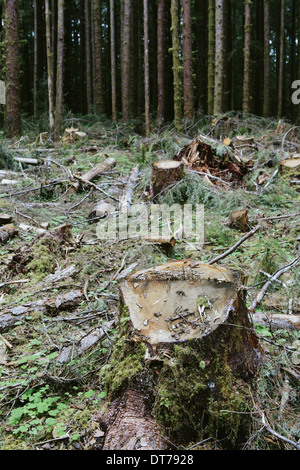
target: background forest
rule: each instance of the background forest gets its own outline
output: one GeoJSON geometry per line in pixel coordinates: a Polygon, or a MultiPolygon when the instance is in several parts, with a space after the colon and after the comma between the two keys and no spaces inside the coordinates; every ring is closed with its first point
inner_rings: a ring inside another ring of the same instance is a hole
{"type": "Polygon", "coordinates": [[[60,127],[61,116],[69,113],[85,115],[92,112],[127,121],[132,118],[144,118],[148,135],[150,121],[160,123],[174,120],[177,128],[182,118],[192,119],[196,116],[217,114],[236,110],[261,116],[285,116],[293,120],[297,119],[298,107],[291,102],[292,83],[300,77],[300,41],[300,6],[298,0],[255,0],[251,1],[223,0],[99,0],[45,1],[2,0],[0,4],[1,28],[1,51],[0,78],[7,82],[7,125],[16,134],[20,133],[20,116],[33,116],[39,120],[49,108],[51,128],[56,115],[56,127],[60,127]]]}

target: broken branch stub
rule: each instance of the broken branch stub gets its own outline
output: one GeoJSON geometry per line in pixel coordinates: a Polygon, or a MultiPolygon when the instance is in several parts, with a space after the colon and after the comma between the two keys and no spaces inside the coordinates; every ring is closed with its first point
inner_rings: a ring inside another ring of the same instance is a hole
{"type": "Polygon", "coordinates": [[[249,387],[256,376],[262,361],[262,352],[252,329],[245,301],[244,274],[218,266],[212,266],[191,260],[181,260],[133,273],[120,281],[120,317],[113,352],[109,363],[101,372],[110,402],[99,419],[106,427],[104,450],[117,449],[117,429],[111,416],[116,404],[121,403],[117,415],[125,426],[122,432],[122,442],[128,443],[138,436],[138,432],[152,416],[153,422],[150,427],[155,430],[159,424],[162,437],[166,436],[177,445],[183,445],[201,438],[207,433],[216,437],[230,435],[230,429],[236,425],[238,435],[240,426],[244,429],[250,414],[239,413],[249,401],[249,387]],[[121,404],[125,395],[132,392],[143,398],[144,407],[150,410],[149,414],[132,419],[127,429],[127,408],[121,404]],[[229,407],[233,411],[228,422],[216,425],[213,431],[209,426],[203,428],[203,422],[212,424],[220,411],[229,407]],[[232,424],[232,417],[239,416],[239,423],[232,424]]]}

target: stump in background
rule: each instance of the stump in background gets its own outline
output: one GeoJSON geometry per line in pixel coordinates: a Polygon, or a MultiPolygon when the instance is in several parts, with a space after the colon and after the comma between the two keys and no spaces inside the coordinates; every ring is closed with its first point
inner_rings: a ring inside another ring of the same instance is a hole
{"type": "Polygon", "coordinates": [[[150,183],[150,191],[152,199],[162,192],[164,190],[179,181],[183,179],[184,175],[184,166],[182,162],[176,161],[162,161],[153,163],[152,170],[152,175],[150,183]]]}
{"type": "Polygon", "coordinates": [[[168,438],[177,445],[184,445],[209,437],[226,440],[226,445],[234,445],[245,438],[249,426],[248,401],[251,409],[249,388],[254,380],[262,359],[260,348],[252,330],[245,302],[244,279],[240,273],[228,270],[220,266],[209,266],[196,261],[184,260],[171,263],[135,273],[120,282],[121,308],[118,329],[110,362],[101,371],[108,395],[108,402],[99,415],[99,420],[106,432],[104,450],[125,450],[142,448],[141,441],[148,449],[170,448],[168,438]]]}

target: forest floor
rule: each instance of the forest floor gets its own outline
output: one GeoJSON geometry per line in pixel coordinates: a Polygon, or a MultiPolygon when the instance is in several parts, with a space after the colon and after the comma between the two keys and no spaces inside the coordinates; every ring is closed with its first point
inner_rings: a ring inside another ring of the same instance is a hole
{"type": "MultiPolygon", "coordinates": [[[[118,280],[127,269],[139,269],[162,264],[172,259],[193,259],[207,262],[234,246],[247,232],[259,225],[259,230],[219,262],[227,267],[242,270],[247,276],[248,305],[255,303],[253,317],[255,329],[265,353],[265,361],[257,381],[257,395],[253,400],[253,429],[241,445],[242,449],[253,450],[278,449],[287,450],[299,448],[300,431],[299,414],[299,313],[299,223],[299,169],[287,174],[281,172],[280,161],[299,157],[300,137],[299,129],[287,123],[278,128],[278,121],[230,114],[223,120],[212,123],[201,120],[187,124],[179,135],[171,126],[158,129],[148,140],[140,134],[137,123],[115,124],[94,116],[67,120],[65,128],[74,128],[55,144],[37,130],[37,125],[26,122],[21,140],[0,140],[0,213],[11,217],[10,223],[18,230],[13,237],[0,243],[0,449],[53,450],[101,449],[104,433],[95,417],[104,402],[106,393],[99,378],[99,372],[110,356],[117,324],[119,304],[118,280]],[[136,166],[141,166],[138,184],[134,187],[133,200],[149,202],[149,185],[153,161],[174,159],[183,148],[199,136],[206,137],[221,158],[227,148],[223,140],[228,137],[234,149],[237,136],[253,137],[250,143],[236,149],[236,154],[243,159],[248,170],[239,184],[222,184],[194,172],[188,172],[183,180],[162,192],[157,201],[169,204],[186,202],[204,204],[205,216],[205,243],[195,249],[182,238],[168,252],[159,244],[128,239],[111,243],[98,239],[95,221],[89,221],[89,215],[102,198],[115,205],[126,189],[129,175],[136,166]],[[96,180],[93,185],[83,184],[80,191],[74,191],[75,175],[81,175],[109,157],[115,158],[116,165],[96,180]],[[247,231],[228,226],[232,211],[247,210],[247,231]],[[14,157],[37,159],[39,164],[18,164],[14,157]],[[50,224],[41,235],[35,231],[46,223],[50,224]],[[295,261],[294,265],[276,277],[277,272],[295,261]],[[257,296],[265,285],[267,290],[259,301],[257,296]]],[[[222,443],[214,436],[204,436],[205,442],[196,449],[222,449],[222,443]]]]}

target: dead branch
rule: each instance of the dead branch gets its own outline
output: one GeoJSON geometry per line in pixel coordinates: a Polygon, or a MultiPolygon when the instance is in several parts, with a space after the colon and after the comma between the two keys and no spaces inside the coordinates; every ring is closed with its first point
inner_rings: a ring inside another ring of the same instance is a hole
{"type": "Polygon", "coordinates": [[[241,244],[249,238],[253,236],[260,228],[260,226],[257,226],[253,229],[247,234],[242,238],[233,246],[225,252],[217,257],[208,262],[209,265],[211,265],[226,257],[236,250],[241,244]]]}

